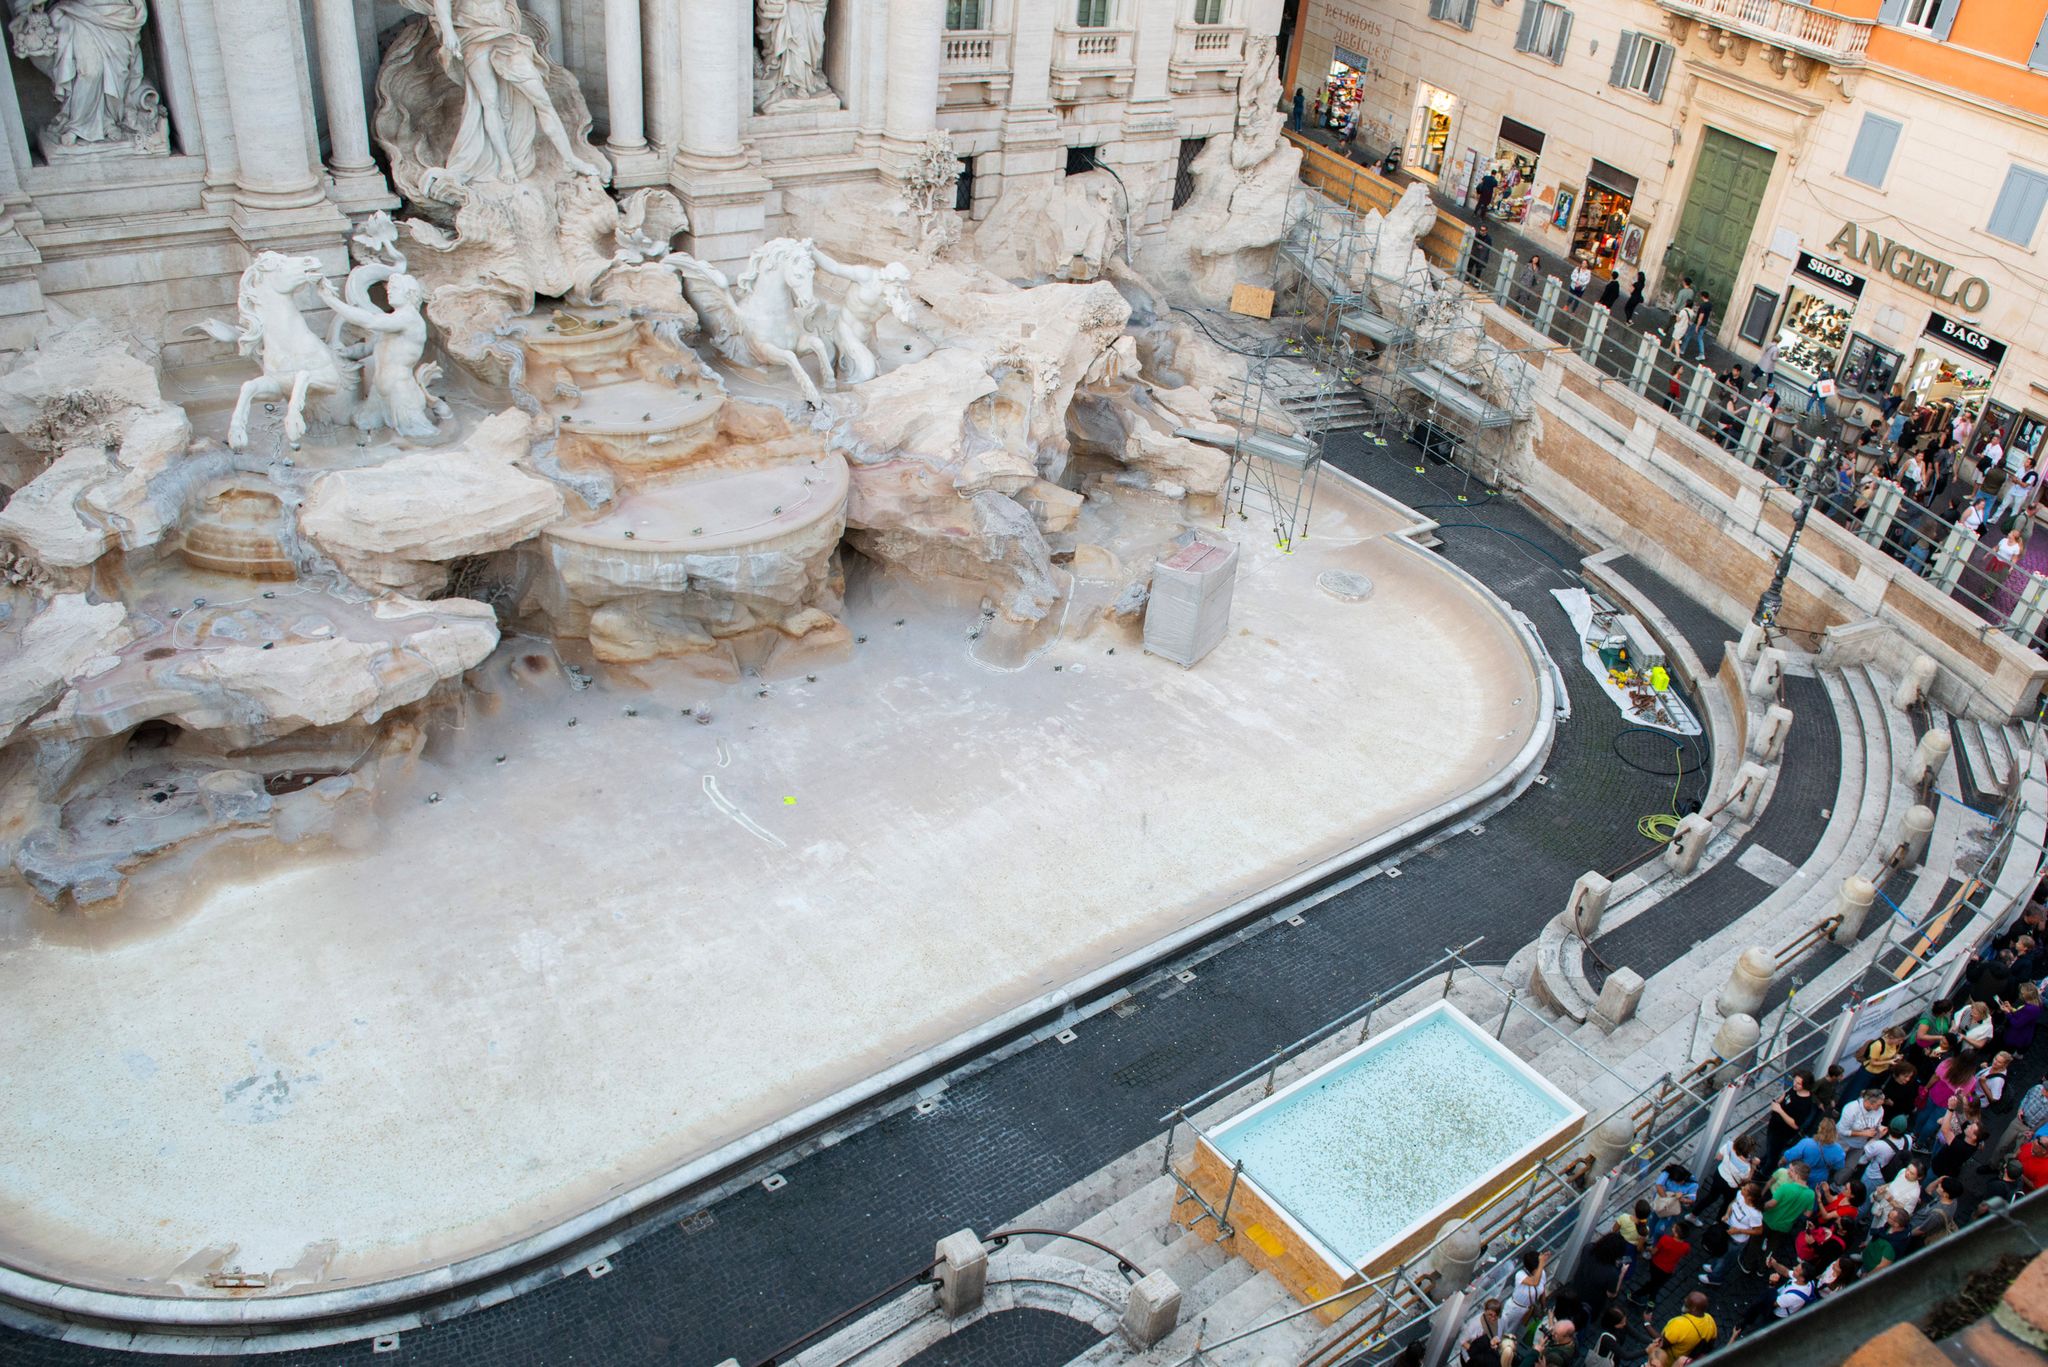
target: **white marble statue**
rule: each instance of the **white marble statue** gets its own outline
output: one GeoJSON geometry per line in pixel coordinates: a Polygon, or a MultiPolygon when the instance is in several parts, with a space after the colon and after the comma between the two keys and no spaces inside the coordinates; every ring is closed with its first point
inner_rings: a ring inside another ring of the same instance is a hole
{"type": "Polygon", "coordinates": [[[162,99],[144,76],[139,37],[148,15],[142,0],[25,0],[8,26],[15,52],[50,77],[59,107],[41,135],[45,153],[61,158],[63,149],[126,144],[133,150],[160,152],[168,150],[162,99]]]}
{"type": "Polygon", "coordinates": [[[424,359],[429,333],[422,309],[426,294],[421,282],[406,271],[407,261],[396,245],[396,229],[388,215],[379,212],[368,219],[352,240],[362,260],[351,270],[340,295],[323,279],[317,291],[337,319],[328,341],[350,359],[368,356],[367,388],[351,419],[358,431],[372,432],[387,427],[410,439],[435,435],[437,419],[449,416],[449,407],[426,388],[440,375],[440,366],[424,359]],[[352,348],[340,349],[342,326],[364,333],[366,341],[352,348]],[[382,282],[389,310],[377,307],[369,292],[382,282]]]}
{"type": "Polygon", "coordinates": [[[514,0],[399,0],[407,8],[430,17],[439,40],[441,67],[463,90],[462,118],[443,164],[430,177],[436,197],[459,199],[464,188],[478,182],[513,184],[535,176],[537,140],[544,138],[572,173],[608,180],[608,168],[579,154],[544,82],[547,65],[514,0]]]}
{"type": "Polygon", "coordinates": [[[905,325],[914,325],[914,305],[907,288],[909,269],[898,261],[878,267],[844,264],[814,246],[811,251],[820,270],[849,282],[833,325],[832,340],[836,350],[841,380],[851,385],[872,380],[880,371],[874,348],[876,326],[884,315],[891,312],[905,325]]]}
{"type": "Polygon", "coordinates": [[[827,0],[757,0],[756,29],[758,48],[755,95],[755,108],[762,111],[784,100],[809,98],[830,93],[823,67],[827,0]]]}
{"type": "Polygon", "coordinates": [[[828,388],[834,379],[832,352],[819,328],[820,306],[814,291],[816,260],[811,242],[779,237],[754,250],[736,283],[729,283],[723,272],[682,252],[671,253],[663,260],[680,274],[684,297],[695,310],[712,345],[729,361],[744,366],[780,365],[788,370],[808,403],[822,407],[822,397],[803,365],[800,352],[816,359],[828,388]]]}
{"type": "Polygon", "coordinates": [[[288,400],[284,429],[289,444],[297,450],[308,428],[308,418],[335,424],[348,422],[356,406],[358,368],[312,331],[302,315],[296,296],[302,288],[322,282],[319,258],[265,251],[242,273],[238,293],[238,327],[210,319],[193,328],[221,341],[234,343],[241,355],[259,357],[262,373],[242,386],[230,423],[229,446],[236,451],[247,449],[250,409],[255,401],[288,400]]]}

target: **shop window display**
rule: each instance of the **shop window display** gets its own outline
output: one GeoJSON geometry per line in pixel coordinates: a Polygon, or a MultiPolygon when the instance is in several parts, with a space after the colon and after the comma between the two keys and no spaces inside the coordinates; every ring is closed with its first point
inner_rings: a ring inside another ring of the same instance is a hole
{"type": "Polygon", "coordinates": [[[1812,377],[1833,376],[1840,360],[1848,335],[1851,312],[1818,295],[1793,290],[1780,330],[1780,365],[1812,377]]]}
{"type": "Polygon", "coordinates": [[[1630,197],[1594,182],[1588,182],[1573,235],[1572,254],[1575,259],[1584,261],[1600,274],[1612,274],[1617,267],[1632,201],[1630,197]]]}
{"type": "Polygon", "coordinates": [[[1347,130],[1359,106],[1365,73],[1359,69],[1341,61],[1332,61],[1325,87],[1323,121],[1325,128],[1340,132],[1347,130]]]}
{"type": "Polygon", "coordinates": [[[1842,391],[1881,400],[1892,388],[1904,359],[1902,353],[1879,343],[1864,334],[1853,333],[1843,353],[1838,379],[1842,391]]]}

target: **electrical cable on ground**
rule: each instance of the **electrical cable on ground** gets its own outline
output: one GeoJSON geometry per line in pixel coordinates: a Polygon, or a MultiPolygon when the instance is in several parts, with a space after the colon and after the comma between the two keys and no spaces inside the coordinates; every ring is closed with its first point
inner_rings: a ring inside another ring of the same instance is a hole
{"type": "Polygon", "coordinates": [[[1618,731],[1609,744],[1616,757],[1633,770],[1658,777],[1672,777],[1674,781],[1669,813],[1657,813],[1644,816],[1638,821],[1638,830],[1645,838],[1660,844],[1669,842],[1675,835],[1682,818],[1679,809],[1682,786],[1686,777],[1703,772],[1707,766],[1702,762],[1689,767],[1686,763],[1686,738],[1672,739],[1667,733],[1651,727],[1631,726],[1618,731]],[[1622,737],[1635,733],[1651,735],[1674,745],[1674,769],[1670,771],[1653,769],[1630,758],[1621,748],[1622,737]]]}

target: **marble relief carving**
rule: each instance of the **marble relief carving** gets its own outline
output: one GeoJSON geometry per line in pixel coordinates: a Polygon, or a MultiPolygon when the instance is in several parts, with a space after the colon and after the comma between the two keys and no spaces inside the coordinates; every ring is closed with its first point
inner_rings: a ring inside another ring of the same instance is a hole
{"type": "Polygon", "coordinates": [[[764,112],[786,103],[833,97],[823,67],[827,0],[757,0],[756,13],[757,48],[754,101],[756,110],[764,112]]]}
{"type": "Polygon", "coordinates": [[[148,16],[143,0],[29,0],[18,8],[8,27],[15,53],[49,77],[57,100],[57,112],[38,135],[42,152],[49,162],[117,152],[163,155],[169,150],[166,122],[160,96],[144,75],[139,37],[148,16]]]}

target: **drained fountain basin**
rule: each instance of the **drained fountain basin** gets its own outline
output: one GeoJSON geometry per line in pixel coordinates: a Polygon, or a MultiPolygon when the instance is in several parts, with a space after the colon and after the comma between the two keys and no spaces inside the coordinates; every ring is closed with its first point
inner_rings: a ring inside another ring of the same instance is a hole
{"type": "MultiPolygon", "coordinates": [[[[1318,1300],[1391,1269],[1429,1246],[1446,1220],[1473,1213],[1573,1139],[1585,1116],[1581,1107],[1447,1003],[1441,1003],[1343,1055],[1198,1138],[1183,1174],[1215,1210],[1227,1199],[1239,1255],[1271,1272],[1303,1302],[1318,1300]],[[1230,1183],[1237,1163],[1244,1164],[1233,1193],[1230,1183]]],[[[1347,1306],[1340,1301],[1327,1312],[1332,1319],[1347,1306]]]]}

